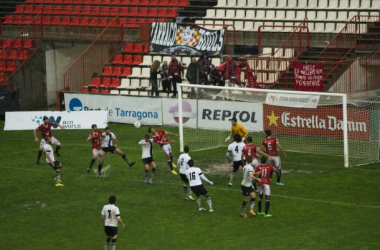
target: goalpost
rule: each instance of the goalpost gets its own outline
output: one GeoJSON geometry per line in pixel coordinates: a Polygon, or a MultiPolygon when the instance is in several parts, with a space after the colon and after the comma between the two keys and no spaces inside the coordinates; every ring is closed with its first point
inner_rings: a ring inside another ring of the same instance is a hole
{"type": "Polygon", "coordinates": [[[249,136],[252,136],[254,144],[261,147],[261,143],[264,138],[263,130],[271,130],[274,137],[278,138],[285,150],[316,155],[336,156],[339,161],[340,156],[345,167],[371,163],[379,160],[379,110],[378,93],[372,93],[372,99],[368,98],[368,94],[348,96],[340,93],[291,91],[264,89],[251,89],[235,87],[224,87],[201,85],[178,84],[178,107],[180,142],[180,149],[187,145],[194,151],[205,150],[227,146],[232,140],[226,140],[230,133],[231,127],[230,118],[235,117],[248,130],[249,136]]]}

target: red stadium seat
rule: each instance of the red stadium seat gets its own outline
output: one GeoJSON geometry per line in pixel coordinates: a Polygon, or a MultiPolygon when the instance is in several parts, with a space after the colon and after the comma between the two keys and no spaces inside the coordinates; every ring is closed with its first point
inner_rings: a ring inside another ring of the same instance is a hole
{"type": "Polygon", "coordinates": [[[105,77],[106,78],[102,78],[102,86],[100,87],[109,87],[111,84],[111,78],[105,77]]]}
{"type": "Polygon", "coordinates": [[[119,18],[111,18],[110,17],[109,22],[110,27],[119,27],[119,18]]]}
{"type": "Polygon", "coordinates": [[[67,15],[71,14],[72,10],[72,7],[70,6],[63,6],[62,13],[63,15],[67,15]]]}
{"type": "Polygon", "coordinates": [[[94,17],[90,18],[89,26],[94,27],[98,27],[99,25],[99,19],[97,17],[94,17]]]}
{"type": "Polygon", "coordinates": [[[51,21],[51,17],[49,16],[43,16],[42,19],[42,24],[45,25],[50,25],[51,21]]]}
{"type": "Polygon", "coordinates": [[[8,57],[8,50],[4,50],[0,51],[0,59],[7,59],[8,57]]]}
{"type": "Polygon", "coordinates": [[[112,64],[121,64],[123,61],[123,55],[119,54],[115,54],[117,55],[114,55],[114,58],[112,64]]]}
{"type": "Polygon", "coordinates": [[[112,0],[112,3],[110,4],[115,5],[121,5],[121,0],[112,0]]]}
{"type": "Polygon", "coordinates": [[[144,6],[145,6],[149,5],[150,1],[148,0],[140,0],[140,1],[139,5],[144,6]]]}
{"type": "Polygon", "coordinates": [[[70,16],[63,16],[61,20],[61,25],[65,26],[69,26],[70,24],[70,16]]]}
{"type": "Polygon", "coordinates": [[[111,75],[114,76],[118,76],[122,75],[122,68],[120,67],[113,67],[113,71],[111,75]]]}
{"type": "Polygon", "coordinates": [[[25,3],[34,3],[36,1],[34,0],[26,0],[25,3]]]}
{"type": "Polygon", "coordinates": [[[148,15],[148,9],[146,8],[139,8],[138,16],[143,17],[149,16],[148,15]]]}
{"type": "Polygon", "coordinates": [[[127,27],[128,23],[127,25],[128,21],[127,19],[119,19],[119,27],[127,27]]]}
{"type": "Polygon", "coordinates": [[[44,7],[42,11],[43,14],[48,15],[52,14],[53,12],[53,7],[51,6],[44,6],[44,7]]]}
{"type": "Polygon", "coordinates": [[[83,0],[82,4],[92,4],[92,0],[83,0]]]}
{"type": "Polygon", "coordinates": [[[4,20],[3,24],[12,24],[13,22],[13,16],[9,15],[6,15],[5,18],[5,22],[4,20]]]}
{"type": "MultiPolygon", "coordinates": [[[[5,80],[5,74],[4,73],[0,73],[0,83],[4,82],[5,80]]],[[[1,69],[0,68],[0,70],[1,70],[1,69]]]]}
{"type": "Polygon", "coordinates": [[[127,22],[127,27],[130,28],[134,28],[138,26],[137,21],[136,19],[129,19],[129,22],[127,22]]]}
{"type": "Polygon", "coordinates": [[[83,6],[81,10],[80,14],[84,16],[91,15],[91,6],[83,6]]]}
{"type": "Polygon", "coordinates": [[[161,6],[168,6],[169,4],[169,0],[162,0],[158,2],[158,5],[161,6]]]}
{"type": "Polygon", "coordinates": [[[125,7],[121,7],[120,10],[120,14],[118,15],[123,16],[128,16],[129,14],[129,8],[125,7]]]}
{"type": "Polygon", "coordinates": [[[140,1],[141,0],[131,0],[130,5],[139,5],[140,1]]]}
{"type": "Polygon", "coordinates": [[[87,17],[81,17],[80,19],[79,26],[89,26],[89,18],[87,17]]]}
{"type": "Polygon", "coordinates": [[[121,0],[121,5],[130,5],[131,1],[132,0],[121,0]]]}
{"type": "Polygon", "coordinates": [[[27,25],[31,23],[33,19],[33,16],[28,15],[24,15],[23,17],[22,15],[22,24],[23,24],[27,25]]]}
{"type": "Polygon", "coordinates": [[[139,53],[143,51],[143,44],[139,43],[135,44],[132,52],[137,53],[139,53]]]}
{"type": "Polygon", "coordinates": [[[157,17],[158,15],[158,9],[156,8],[150,8],[147,15],[149,17],[157,17]]]}
{"type": "Polygon", "coordinates": [[[112,4],[112,0],[102,0],[101,3],[101,4],[106,5],[111,5],[112,4]]]}
{"type": "Polygon", "coordinates": [[[40,5],[36,5],[34,8],[33,14],[37,15],[41,13],[42,13],[42,6],[40,5]]]}
{"type": "MultiPolygon", "coordinates": [[[[74,3],[73,0],[64,0],[63,3],[66,4],[73,4],[74,3]]],[[[74,0],[74,1],[75,1],[76,0],[74,0]]],[[[75,2],[75,4],[76,4],[76,3],[75,2]]]]}
{"type": "Polygon", "coordinates": [[[24,10],[23,14],[32,14],[34,10],[34,5],[26,5],[24,10]]]}
{"type": "Polygon", "coordinates": [[[93,0],[92,3],[92,4],[97,5],[101,5],[102,4],[102,0],[93,0]]]}
{"type": "Polygon", "coordinates": [[[12,39],[3,39],[3,48],[8,48],[12,47],[13,41],[12,43],[12,39]]]}
{"type": "Polygon", "coordinates": [[[178,4],[178,0],[170,0],[169,2],[169,6],[177,6],[178,4]]]}
{"type": "Polygon", "coordinates": [[[28,49],[33,47],[33,41],[30,39],[26,39],[28,40],[24,40],[23,43],[23,48],[28,49]]]}
{"type": "Polygon", "coordinates": [[[22,16],[13,16],[13,20],[12,23],[15,24],[22,24],[23,19],[22,16]]]}
{"type": "Polygon", "coordinates": [[[169,9],[167,17],[177,17],[177,9],[169,9]]]}
{"type": "Polygon", "coordinates": [[[91,88],[91,93],[97,94],[95,93],[100,93],[100,90],[96,88],[92,89],[91,88]]]}
{"type": "Polygon", "coordinates": [[[4,71],[6,67],[6,65],[5,61],[0,61],[0,71],[4,71]]]}
{"type": "Polygon", "coordinates": [[[18,39],[14,39],[13,41],[12,48],[22,48],[22,40],[18,39]]]}
{"type": "Polygon", "coordinates": [[[12,60],[17,60],[18,56],[18,51],[16,50],[10,50],[8,55],[7,59],[12,60]]]}
{"type": "Polygon", "coordinates": [[[179,0],[178,6],[179,6],[183,7],[188,6],[188,0],[179,0]]]}
{"type": "Polygon", "coordinates": [[[113,16],[117,16],[119,14],[120,10],[120,8],[118,7],[110,7],[110,10],[108,15],[113,16]]]}
{"type": "Polygon", "coordinates": [[[122,69],[122,74],[120,74],[120,76],[127,77],[132,74],[132,69],[129,67],[125,67],[123,68],[122,69]]]}
{"type": "MultiPolygon", "coordinates": [[[[35,0],[35,3],[43,3],[45,1],[43,0],[35,0]]],[[[49,0],[47,0],[47,1],[48,1],[49,0]]]]}
{"type": "Polygon", "coordinates": [[[81,6],[74,6],[74,8],[72,10],[71,15],[80,15],[81,11],[81,6]]]}
{"type": "Polygon", "coordinates": [[[101,78],[99,77],[93,77],[91,80],[91,84],[89,86],[93,87],[97,87],[101,85],[101,78]]]}
{"type": "Polygon", "coordinates": [[[53,16],[51,20],[51,25],[60,25],[60,16],[53,16]]]}
{"type": "Polygon", "coordinates": [[[100,93],[103,94],[109,94],[110,92],[111,91],[107,89],[104,89],[100,90],[100,93]]]}
{"type": "Polygon", "coordinates": [[[17,59],[20,60],[27,60],[29,58],[29,54],[27,50],[21,50],[19,54],[17,59]]]}
{"type": "Polygon", "coordinates": [[[108,26],[109,22],[109,19],[107,18],[100,18],[99,25],[100,27],[104,27],[108,26]]]}
{"type": "Polygon", "coordinates": [[[113,67],[112,66],[108,66],[104,68],[104,73],[103,71],[102,76],[108,76],[113,74],[113,67]]]}
{"type": "Polygon", "coordinates": [[[124,53],[128,53],[133,51],[134,45],[133,43],[126,43],[125,47],[123,51],[124,53]]]}
{"type": "Polygon", "coordinates": [[[17,65],[16,62],[12,61],[8,61],[6,65],[6,67],[4,71],[11,72],[11,71],[15,71],[17,69],[17,65]]]}
{"type": "Polygon", "coordinates": [[[131,55],[124,55],[124,58],[122,63],[120,64],[132,64],[133,60],[133,56],[131,55]]]}
{"type": "Polygon", "coordinates": [[[107,16],[110,16],[110,7],[106,6],[102,6],[104,7],[100,7],[100,14],[97,15],[107,16]]]}
{"type": "Polygon", "coordinates": [[[133,58],[133,60],[132,64],[134,65],[138,65],[138,64],[142,63],[143,60],[141,55],[135,55],[133,58]]]}
{"type": "Polygon", "coordinates": [[[79,92],[84,93],[89,93],[89,89],[87,88],[83,88],[79,90],[81,91],[79,92]]]}
{"type": "Polygon", "coordinates": [[[149,4],[149,5],[154,6],[155,6],[159,5],[159,1],[157,0],[151,0],[149,4]]]}
{"type": "Polygon", "coordinates": [[[112,88],[115,88],[120,86],[120,78],[112,78],[112,81],[110,86],[108,87],[112,88]]]}
{"type": "Polygon", "coordinates": [[[23,14],[24,12],[24,5],[17,5],[15,10],[14,13],[17,14],[23,14]]]}
{"type": "Polygon", "coordinates": [[[79,17],[78,17],[75,16],[71,18],[71,21],[70,26],[79,26],[80,25],[80,21],[79,17]]]}
{"type": "Polygon", "coordinates": [[[148,53],[149,48],[149,44],[144,44],[143,53],[148,53]]]}
{"type": "Polygon", "coordinates": [[[62,11],[62,6],[57,6],[53,7],[53,14],[57,15],[61,15],[63,10],[62,11]]]}
{"type": "Polygon", "coordinates": [[[72,4],[81,4],[84,2],[81,0],[72,0],[72,4]]]}
{"type": "Polygon", "coordinates": [[[136,8],[130,8],[129,11],[129,16],[134,16],[132,17],[138,16],[138,9],[136,8]]]}

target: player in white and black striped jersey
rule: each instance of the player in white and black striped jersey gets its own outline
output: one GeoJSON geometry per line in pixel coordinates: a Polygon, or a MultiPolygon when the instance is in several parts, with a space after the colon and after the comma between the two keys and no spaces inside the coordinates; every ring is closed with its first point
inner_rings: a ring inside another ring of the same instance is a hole
{"type": "Polygon", "coordinates": [[[153,139],[150,139],[149,135],[147,134],[146,134],[144,139],[139,142],[139,145],[143,146],[142,147],[142,161],[144,165],[145,170],[144,175],[144,183],[149,183],[151,186],[156,169],[156,163],[153,158],[153,139]],[[151,175],[149,181],[148,181],[147,177],[149,170],[149,166],[152,166],[152,170],[151,175]]]}
{"type": "Polygon", "coordinates": [[[188,162],[192,159],[191,158],[189,154],[189,146],[184,146],[184,153],[179,156],[177,164],[178,165],[180,166],[180,175],[181,179],[183,182],[183,191],[184,199],[189,200],[196,200],[192,197],[191,193],[191,189],[187,186],[189,186],[189,181],[187,177],[186,176],[186,170],[190,169],[189,168],[188,162]]]}

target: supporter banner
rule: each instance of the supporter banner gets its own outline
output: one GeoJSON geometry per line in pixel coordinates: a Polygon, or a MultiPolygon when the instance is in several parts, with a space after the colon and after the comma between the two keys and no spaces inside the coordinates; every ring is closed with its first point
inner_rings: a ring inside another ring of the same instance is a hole
{"type": "MultiPolygon", "coordinates": [[[[65,129],[91,129],[91,124],[96,124],[100,128],[105,128],[107,125],[107,111],[82,111],[78,112],[42,111],[36,111],[34,112],[6,112],[5,126],[3,130],[32,130],[36,128],[43,123],[43,117],[46,116],[48,117],[50,122],[56,122],[61,125],[65,126],[65,129]]],[[[55,129],[60,127],[56,126],[52,126],[55,129]]]]}
{"type": "Polygon", "coordinates": [[[152,23],[152,26],[150,40],[150,52],[157,53],[170,54],[174,52],[183,53],[190,55],[200,55],[206,53],[211,56],[214,55],[219,55],[223,49],[225,33],[225,29],[223,28],[219,30],[208,30],[195,25],[171,23],[152,23]]]}
{"type": "Polygon", "coordinates": [[[99,95],[65,93],[66,111],[75,111],[102,110],[106,110],[108,114],[108,121],[122,123],[133,123],[138,120],[141,124],[156,125],[162,125],[162,118],[161,99],[157,98],[152,98],[121,96],[99,95]]]}
{"type": "Polygon", "coordinates": [[[263,104],[259,103],[245,103],[222,101],[214,101],[198,100],[198,128],[217,130],[231,130],[231,123],[229,120],[234,117],[236,117],[239,123],[243,125],[249,132],[258,131],[263,131],[263,104]]]}
{"type": "Polygon", "coordinates": [[[278,93],[268,93],[266,99],[265,104],[288,107],[307,108],[317,108],[319,101],[320,96],[312,95],[289,94],[278,93]]]}
{"type": "MultiPolygon", "coordinates": [[[[163,125],[172,126],[178,126],[179,124],[179,115],[178,100],[176,99],[162,98],[163,125]]],[[[197,118],[196,113],[196,101],[194,100],[183,100],[182,103],[182,114],[183,126],[186,127],[192,128],[196,128],[197,121],[196,118],[197,118]]]]}
{"type": "MultiPolygon", "coordinates": [[[[264,105],[264,128],[269,129],[278,134],[301,135],[316,137],[333,138],[343,139],[343,118],[342,108],[334,107],[319,107],[315,109],[309,109],[285,107],[281,107],[264,105]]],[[[366,109],[348,109],[348,139],[369,140],[370,134],[370,112],[366,109]]]]}
{"type": "Polygon", "coordinates": [[[307,64],[293,63],[294,67],[295,90],[306,91],[323,91],[323,65],[321,64],[307,64]]]}

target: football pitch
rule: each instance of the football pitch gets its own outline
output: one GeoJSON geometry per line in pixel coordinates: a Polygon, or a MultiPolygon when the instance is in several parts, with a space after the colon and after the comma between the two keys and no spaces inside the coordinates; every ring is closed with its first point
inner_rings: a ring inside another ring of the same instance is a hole
{"type": "MultiPolygon", "coordinates": [[[[116,249],[311,249],[380,249],[380,163],[345,169],[341,158],[287,152],[288,158],[282,159],[284,187],[273,185],[270,212],[274,216],[269,218],[258,216],[244,219],[239,216],[242,200],[240,185],[242,174],[241,169],[235,178],[233,187],[228,187],[229,175],[232,168],[227,165],[225,156],[226,148],[189,153],[196,164],[215,185],[204,183],[213,201],[214,213],[198,211],[196,201],[183,200],[181,178],[171,174],[161,149],[155,144],[154,157],[158,164],[153,186],[143,183],[144,170],[141,161],[141,147],[137,144],[147,132],[146,126],[136,129],[131,125],[109,124],[119,141],[118,145],[136,165],[131,168],[117,155],[108,154],[105,159],[104,167],[109,166],[107,178],[96,178],[93,172],[88,174],[86,170],[92,157],[90,142],[85,142],[91,130],[67,130],[53,131],[53,135],[62,143],[61,158],[56,157],[63,165],[61,178],[66,186],[54,187],[54,172],[46,163],[43,155],[40,165],[35,165],[39,144],[34,142],[32,131],[1,131],[0,160],[0,249],[32,250],[71,249],[104,249],[105,236],[101,222],[101,208],[108,203],[109,195],[115,195],[122,218],[126,225],[124,229],[119,226],[119,235],[116,249]]],[[[177,142],[172,144],[175,162],[179,155],[178,137],[170,137],[177,142]]],[[[169,131],[179,133],[173,128],[163,128],[169,131]]],[[[202,197],[203,205],[207,208],[206,200],[202,197]]],[[[257,201],[254,209],[257,213],[257,201]]]]}

